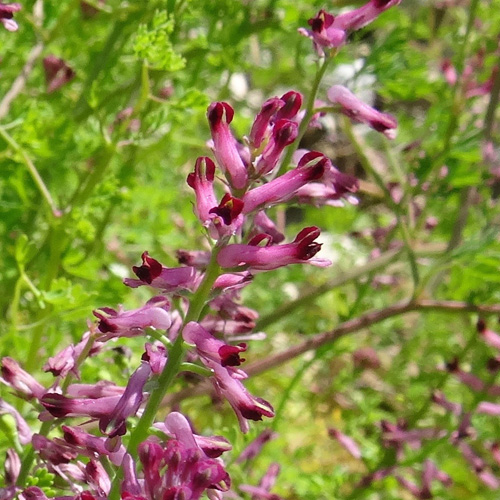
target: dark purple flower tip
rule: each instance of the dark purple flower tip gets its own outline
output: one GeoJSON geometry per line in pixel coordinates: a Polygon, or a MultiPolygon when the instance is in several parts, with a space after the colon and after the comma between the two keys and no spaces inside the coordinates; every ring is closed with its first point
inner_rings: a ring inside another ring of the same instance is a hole
{"type": "Polygon", "coordinates": [[[73,70],[64,60],[53,55],[49,55],[43,59],[43,63],[47,87],[47,92],[49,93],[53,92],[72,80],[75,76],[75,72],[73,70]]]}
{"type": "Polygon", "coordinates": [[[450,361],[446,363],[446,370],[451,373],[453,373],[459,370],[459,363],[458,358],[455,357],[450,361]]]}
{"type": "Polygon", "coordinates": [[[332,167],[330,159],[323,154],[319,152],[315,151],[310,151],[302,156],[296,168],[308,168],[310,173],[309,174],[309,180],[314,180],[318,179],[322,177],[326,169],[332,167]]]}
{"type": "Polygon", "coordinates": [[[291,119],[295,117],[301,107],[302,103],[302,96],[299,92],[293,91],[289,91],[282,96],[281,100],[285,103],[283,107],[277,112],[276,117],[277,120],[284,119],[291,119]]]}
{"type": "Polygon", "coordinates": [[[201,489],[214,488],[220,491],[228,491],[231,483],[230,478],[228,474],[220,463],[214,460],[208,459],[199,462],[196,466],[196,470],[193,476],[193,484],[196,489],[201,489]]]}
{"type": "Polygon", "coordinates": [[[374,6],[377,8],[382,8],[384,7],[392,1],[393,0],[373,0],[374,6]]]}
{"type": "Polygon", "coordinates": [[[308,24],[310,25],[313,32],[320,33],[328,28],[333,24],[334,20],[334,16],[322,9],[318,13],[315,17],[308,20],[308,24]]]}
{"type": "Polygon", "coordinates": [[[15,31],[19,28],[17,24],[13,19],[13,14],[21,9],[21,5],[18,3],[6,4],[0,3],[0,21],[8,31],[15,31]]]}
{"type": "Polygon", "coordinates": [[[477,322],[476,326],[478,333],[484,333],[486,329],[487,326],[485,321],[483,320],[485,319],[479,319],[477,322]]]}
{"type": "Polygon", "coordinates": [[[61,418],[67,416],[71,411],[71,400],[60,394],[56,393],[47,393],[42,397],[40,401],[44,408],[50,412],[50,414],[57,418],[61,418]]]}
{"type": "Polygon", "coordinates": [[[273,135],[275,142],[275,148],[282,150],[286,146],[292,143],[296,139],[298,132],[298,127],[297,123],[285,119],[281,119],[274,125],[273,135]]]}
{"type": "Polygon", "coordinates": [[[252,246],[267,247],[272,245],[273,241],[271,235],[264,233],[260,233],[251,238],[251,239],[248,243],[248,245],[252,246]]]}
{"type": "Polygon", "coordinates": [[[238,366],[246,360],[239,357],[240,353],[246,351],[247,347],[246,343],[241,343],[236,346],[228,345],[224,345],[219,348],[218,353],[221,359],[221,364],[223,367],[228,366],[238,366]]]}
{"type": "Polygon", "coordinates": [[[244,206],[243,201],[235,197],[233,197],[228,193],[226,193],[218,206],[211,209],[209,211],[210,214],[215,214],[222,218],[225,225],[230,225],[238,216],[242,211],[244,206]]]}
{"type": "Polygon", "coordinates": [[[215,177],[215,163],[208,157],[200,157],[196,160],[194,172],[190,173],[187,178],[187,183],[191,188],[195,189],[196,179],[197,178],[201,181],[213,182],[215,177]]]}
{"type": "Polygon", "coordinates": [[[254,397],[252,401],[253,404],[249,405],[242,404],[238,407],[243,417],[249,420],[257,421],[261,421],[263,416],[270,417],[270,418],[274,417],[274,409],[271,404],[262,398],[254,397]]]}
{"type": "Polygon", "coordinates": [[[297,244],[297,256],[299,259],[308,260],[310,259],[320,251],[322,245],[314,241],[320,234],[319,228],[314,226],[310,227],[307,227],[300,231],[293,242],[297,244]]]}
{"type": "Polygon", "coordinates": [[[141,257],[143,262],[142,266],[133,266],[133,271],[140,280],[145,282],[149,284],[156,278],[160,276],[162,271],[162,264],[149,256],[148,252],[144,252],[141,257]]]}
{"type": "Polygon", "coordinates": [[[217,128],[223,121],[227,124],[229,124],[232,122],[234,115],[234,110],[228,103],[224,102],[213,102],[209,107],[207,112],[207,116],[211,127],[213,129],[217,128]]]}

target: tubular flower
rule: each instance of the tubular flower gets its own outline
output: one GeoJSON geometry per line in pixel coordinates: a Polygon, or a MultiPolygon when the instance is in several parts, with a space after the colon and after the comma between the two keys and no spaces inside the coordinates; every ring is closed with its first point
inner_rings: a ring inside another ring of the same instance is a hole
{"type": "Polygon", "coordinates": [[[277,97],[273,97],[264,102],[260,111],[257,115],[252,126],[251,131],[248,138],[250,146],[255,149],[260,148],[261,144],[269,137],[271,130],[271,124],[273,119],[278,111],[286,105],[285,101],[277,97]]]}
{"type": "Polygon", "coordinates": [[[21,368],[19,364],[13,359],[9,357],[1,358],[0,369],[1,376],[0,381],[20,392],[29,398],[33,398],[40,399],[45,394],[46,390],[41,384],[34,379],[31,375],[21,368]]]}
{"type": "Polygon", "coordinates": [[[0,3],[0,21],[8,31],[18,31],[18,24],[14,21],[13,17],[14,13],[19,11],[21,9],[21,5],[18,3],[14,3],[8,4],[0,3]]]}
{"type": "Polygon", "coordinates": [[[324,56],[324,49],[334,49],[343,45],[346,41],[348,33],[359,29],[374,21],[380,14],[389,8],[399,4],[402,0],[370,0],[368,3],[357,9],[335,16],[321,9],[316,17],[309,20],[310,29],[299,28],[299,33],[313,40],[315,49],[319,56],[324,56]]]}
{"type": "Polygon", "coordinates": [[[213,382],[218,393],[227,400],[233,409],[239,421],[241,431],[245,433],[249,430],[248,420],[259,421],[265,416],[270,418],[274,417],[274,410],[271,404],[263,399],[253,396],[246,390],[241,381],[231,375],[231,372],[217,363],[207,360],[206,365],[213,370],[214,374],[213,382]]]}
{"type": "Polygon", "coordinates": [[[187,178],[188,185],[195,191],[196,201],[194,209],[196,215],[204,227],[207,227],[211,220],[210,211],[217,203],[213,187],[213,183],[215,178],[215,164],[209,157],[200,157],[196,160],[194,172],[190,173],[187,178]]]}
{"type": "Polygon", "coordinates": [[[321,9],[316,17],[309,19],[308,22],[311,28],[310,30],[303,28],[299,28],[299,33],[313,40],[314,47],[317,53],[320,57],[324,56],[324,49],[333,49],[342,46],[345,42],[346,38],[346,34],[344,30],[334,25],[334,16],[321,9]]]}
{"type": "Polygon", "coordinates": [[[144,387],[151,373],[151,368],[148,362],[142,362],[140,367],[134,372],[130,378],[125,391],[116,405],[111,412],[101,417],[99,423],[100,431],[111,438],[126,434],[126,419],[136,414],[144,398],[144,387]]]}
{"type": "Polygon", "coordinates": [[[140,335],[144,333],[144,329],[150,327],[161,330],[167,330],[171,325],[171,319],[168,312],[170,305],[169,301],[164,297],[158,296],[151,299],[143,306],[137,309],[128,311],[123,311],[121,307],[117,311],[110,308],[103,308],[92,312],[99,319],[98,330],[102,333],[97,335],[99,339],[105,341],[112,338],[123,337],[132,337],[140,335]]]}
{"type": "Polygon", "coordinates": [[[75,73],[73,70],[64,60],[53,55],[49,55],[43,59],[43,64],[47,88],[47,93],[51,93],[57,90],[64,85],[69,82],[75,77],[75,73]]]}
{"type": "Polygon", "coordinates": [[[212,336],[208,331],[199,324],[195,322],[189,322],[183,330],[183,337],[186,342],[196,345],[197,351],[202,358],[218,363],[224,367],[233,367],[238,366],[246,360],[239,358],[240,353],[246,351],[246,344],[243,343],[236,346],[228,345],[212,336]]]}
{"type": "Polygon", "coordinates": [[[341,106],[341,112],[347,116],[355,120],[366,124],[375,130],[384,134],[388,139],[394,139],[396,135],[397,121],[392,115],[380,112],[358,99],[352,92],[345,87],[340,85],[334,85],[328,90],[327,94],[330,101],[341,106]]]}
{"type": "Polygon", "coordinates": [[[135,288],[145,285],[149,285],[166,293],[174,293],[183,290],[194,290],[198,283],[198,277],[195,268],[189,266],[176,268],[166,268],[157,260],[149,256],[148,252],[143,252],[142,257],[142,266],[133,266],[133,271],[139,279],[133,279],[125,278],[124,283],[128,286],[135,288]]]}
{"type": "Polygon", "coordinates": [[[241,244],[232,244],[225,247],[218,253],[217,260],[220,266],[224,268],[229,268],[243,266],[247,266],[255,270],[271,270],[291,264],[302,263],[309,263],[321,267],[329,266],[331,262],[325,259],[317,259],[313,258],[321,248],[321,244],[314,241],[319,235],[321,231],[315,226],[305,228],[300,232],[292,243],[280,245],[268,246],[256,246],[260,243],[265,242],[269,245],[269,235],[259,235],[252,240],[249,245],[241,244]]]}
{"type": "Polygon", "coordinates": [[[243,213],[245,214],[271,206],[278,204],[292,198],[299,188],[311,181],[320,179],[323,175],[329,161],[324,155],[319,155],[310,161],[301,161],[296,168],[278,177],[267,183],[248,191],[243,198],[243,213]]]}
{"type": "Polygon", "coordinates": [[[210,105],[207,112],[207,116],[209,121],[213,143],[213,150],[220,167],[231,185],[237,189],[241,189],[246,186],[248,177],[246,168],[237,148],[236,141],[231,132],[229,127],[234,115],[234,110],[227,102],[215,102],[210,105]]]}
{"type": "Polygon", "coordinates": [[[257,162],[256,168],[259,175],[265,175],[271,172],[276,166],[285,147],[293,142],[297,138],[298,132],[298,126],[295,122],[285,119],[281,119],[274,125],[271,138],[266,146],[257,162]]]}

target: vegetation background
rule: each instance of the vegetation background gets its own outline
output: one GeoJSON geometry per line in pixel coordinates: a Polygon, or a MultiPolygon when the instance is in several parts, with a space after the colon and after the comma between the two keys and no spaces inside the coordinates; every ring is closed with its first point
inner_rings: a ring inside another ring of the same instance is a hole
{"type": "MultiPolygon", "coordinates": [[[[282,466],[275,492],[286,499],[412,498],[392,474],[363,488],[358,481],[369,472],[398,464],[398,474],[418,482],[424,458],[430,458],[453,479],[453,486],[432,485],[436,499],[497,499],[499,489],[486,484],[449,438],[461,421],[430,401],[437,389],[473,413],[471,444],[495,476],[500,474],[500,465],[491,457],[490,446],[500,438],[499,417],[474,412],[487,391],[478,394],[459,382],[444,366],[457,357],[461,366],[494,386],[496,373],[487,370],[487,361],[497,353],[482,341],[476,330],[477,319],[499,311],[500,281],[498,121],[500,1],[404,1],[352,36],[336,57],[319,87],[318,98],[325,100],[328,87],[341,83],[399,120],[398,137],[393,141],[330,113],[303,139],[303,147],[324,151],[338,168],[361,179],[358,205],[318,208],[300,205],[275,210],[290,239],[306,224],[322,228],[323,255],[335,261],[330,269],[294,266],[259,275],[244,294],[244,304],[260,312],[257,330],[267,331],[267,340],[252,343],[246,362],[257,367],[248,387],[275,405],[276,419],[253,425],[249,436],[240,435],[233,413],[207,394],[183,399],[179,404],[201,431],[223,434],[234,444],[233,458],[268,426],[278,434],[249,465],[230,464],[234,484],[256,484],[272,461],[282,466]],[[410,428],[444,428],[448,434],[413,447],[406,444],[403,462],[382,441],[381,420],[406,422],[410,428]],[[269,357],[375,310],[391,314],[371,317],[348,334],[273,366],[269,357]],[[327,432],[334,427],[357,441],[363,458],[354,459],[327,432]],[[456,70],[457,83],[447,81],[443,66],[448,60],[456,70]],[[415,299],[415,306],[400,312],[394,305],[415,299]],[[432,307],[445,299],[461,307],[432,307]]],[[[13,356],[44,381],[43,363],[69,342],[78,341],[97,307],[138,307],[151,295],[147,289],[131,290],[121,283],[145,250],[169,267],[177,265],[176,250],[206,248],[205,237],[192,211],[192,192],[185,182],[197,156],[208,154],[206,108],[214,100],[227,100],[236,109],[233,129],[240,138],[247,133],[264,99],[294,89],[308,95],[314,82],[317,58],[309,40],[296,33],[321,7],[333,13],[357,3],[344,1],[238,0],[61,1],[25,0],[16,16],[19,32],[0,31],[0,355],[13,356]],[[63,59],[74,72],[74,79],[49,93],[42,59],[50,54],[63,59]]],[[[129,339],[107,359],[88,360],[81,376],[86,380],[126,380],[139,355],[143,339],[129,339]]],[[[13,445],[13,428],[8,416],[0,416],[0,451],[13,445]]],[[[2,397],[22,407],[3,385],[2,397]]],[[[190,385],[179,379],[175,391],[190,385]]],[[[497,327],[494,314],[487,325],[497,327]]]]}

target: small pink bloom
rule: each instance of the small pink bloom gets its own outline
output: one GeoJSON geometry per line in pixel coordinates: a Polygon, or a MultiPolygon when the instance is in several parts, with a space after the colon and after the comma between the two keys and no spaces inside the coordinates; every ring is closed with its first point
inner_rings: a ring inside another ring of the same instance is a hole
{"type": "Polygon", "coordinates": [[[246,350],[246,344],[241,344],[237,346],[228,345],[212,336],[209,332],[198,323],[194,322],[190,322],[183,328],[183,338],[188,343],[196,345],[197,351],[203,358],[220,364],[224,367],[233,367],[238,366],[246,360],[239,358],[240,354],[246,350]]]}
{"type": "Polygon", "coordinates": [[[243,213],[247,214],[254,211],[263,209],[283,202],[293,197],[297,190],[311,181],[322,178],[330,162],[325,156],[321,155],[316,157],[310,161],[301,161],[297,167],[274,179],[269,182],[248,191],[243,198],[243,213]]]}
{"type": "Polygon", "coordinates": [[[330,261],[322,259],[314,259],[315,254],[321,249],[321,244],[314,241],[320,234],[318,227],[309,227],[304,229],[300,232],[292,243],[272,246],[257,246],[259,242],[263,242],[263,238],[259,236],[255,237],[248,245],[240,244],[232,244],[225,247],[219,252],[217,259],[220,266],[224,268],[247,266],[257,270],[270,270],[291,264],[300,263],[308,263],[322,267],[330,265],[330,261]]]}
{"type": "Polygon", "coordinates": [[[269,218],[264,209],[260,211],[258,211],[254,217],[254,226],[257,230],[257,234],[262,233],[268,234],[272,239],[273,243],[278,244],[285,240],[285,235],[279,231],[276,225],[273,220],[269,218]]]}
{"type": "MultiPolygon", "coordinates": [[[[72,427],[63,425],[62,428],[64,441],[66,445],[75,449],[80,454],[92,457],[96,455],[107,456],[112,463],[116,465],[120,465],[125,454],[125,448],[120,443],[116,449],[109,449],[109,441],[107,438],[95,436],[87,433],[79,427],[72,427]]],[[[56,439],[55,441],[57,444],[60,440],[56,439]]]]}
{"type": "Polygon", "coordinates": [[[329,436],[337,440],[354,458],[358,459],[362,457],[361,451],[359,447],[352,438],[344,434],[337,429],[331,428],[328,431],[329,436]]]}
{"type": "Polygon", "coordinates": [[[302,28],[299,28],[299,33],[311,39],[312,39],[316,52],[320,56],[324,56],[324,49],[333,49],[342,46],[345,42],[346,38],[346,34],[344,30],[333,25],[335,17],[323,10],[320,10],[316,17],[309,19],[308,22],[311,28],[310,30],[302,28]]]}
{"type": "Polygon", "coordinates": [[[12,406],[0,398],[0,415],[5,414],[10,414],[14,418],[16,426],[19,441],[23,446],[31,442],[32,434],[31,430],[29,426],[25,420],[17,410],[12,406]]]}
{"type": "Polygon", "coordinates": [[[241,189],[246,186],[248,177],[246,168],[236,146],[236,141],[231,132],[229,127],[234,115],[234,110],[227,102],[215,102],[210,105],[207,112],[213,143],[213,150],[220,167],[231,185],[237,189],[241,189]]]}
{"type": "Polygon", "coordinates": [[[276,114],[276,122],[283,119],[286,120],[294,120],[296,119],[302,104],[303,99],[301,94],[296,91],[288,91],[280,98],[285,104],[276,114]]]}
{"type": "Polygon", "coordinates": [[[98,329],[101,334],[97,334],[99,340],[106,341],[112,338],[125,337],[132,337],[144,334],[144,330],[150,327],[159,330],[168,330],[171,324],[171,319],[168,311],[170,307],[170,303],[166,297],[159,296],[151,298],[144,306],[134,310],[124,311],[120,306],[118,310],[108,308],[102,308],[92,312],[99,320],[98,329]]]}
{"type": "MultiPolygon", "coordinates": [[[[5,475],[5,484],[8,486],[12,486],[16,484],[21,468],[21,461],[18,455],[14,449],[10,448],[6,450],[6,456],[4,465],[5,475]]],[[[3,499],[2,493],[0,490],[0,495],[3,499]]]]}
{"type": "Polygon", "coordinates": [[[493,331],[488,328],[484,320],[479,320],[477,324],[477,329],[479,333],[485,342],[491,346],[495,348],[500,350],[500,335],[493,331]]]}
{"type": "Polygon", "coordinates": [[[104,415],[100,418],[99,425],[100,431],[111,438],[126,434],[126,419],[136,414],[144,398],[144,386],[148,380],[151,373],[151,368],[147,362],[142,362],[140,367],[134,372],[130,378],[125,391],[111,412],[104,415]]]}
{"type": "Polygon", "coordinates": [[[41,398],[41,403],[50,414],[56,418],[69,417],[78,417],[82,416],[87,417],[98,418],[107,417],[112,413],[121,397],[122,396],[112,396],[95,399],[68,398],[60,394],[54,393],[47,393],[41,398]]]}
{"type": "Polygon", "coordinates": [[[199,270],[205,270],[209,263],[210,259],[210,252],[199,250],[177,250],[176,254],[179,264],[186,266],[191,266],[199,270]]]}
{"type": "Polygon", "coordinates": [[[285,147],[292,143],[297,138],[298,132],[298,126],[295,122],[288,120],[282,119],[274,124],[271,138],[262,153],[256,164],[257,173],[262,176],[271,172],[276,166],[285,147]]]}
{"type": "Polygon", "coordinates": [[[252,396],[237,378],[232,377],[230,371],[219,364],[211,361],[207,361],[206,365],[214,371],[214,385],[218,393],[222,396],[227,399],[235,412],[239,422],[241,431],[245,433],[249,430],[248,420],[261,421],[263,416],[270,417],[274,417],[274,410],[270,403],[260,398],[252,396]]]}
{"type": "Polygon", "coordinates": [[[213,183],[215,178],[215,164],[209,157],[199,157],[196,161],[194,172],[190,173],[187,178],[188,185],[195,191],[196,201],[194,209],[196,215],[204,226],[207,228],[211,220],[210,211],[213,207],[217,206],[216,198],[213,187],[213,183]]]}
{"type": "Polygon", "coordinates": [[[21,5],[18,3],[14,3],[8,4],[0,3],[0,21],[8,31],[18,31],[18,24],[14,21],[13,17],[14,13],[19,11],[21,9],[21,5]]]}
{"type": "Polygon", "coordinates": [[[160,374],[163,370],[166,364],[167,360],[167,351],[164,345],[160,343],[151,344],[146,342],[145,347],[145,353],[142,355],[141,360],[148,362],[151,368],[153,374],[160,374]]]}
{"type": "Polygon", "coordinates": [[[174,293],[183,290],[189,290],[193,291],[196,287],[199,281],[195,268],[191,267],[167,268],[163,266],[159,261],[149,256],[148,252],[143,252],[142,257],[142,266],[133,266],[133,271],[139,279],[133,279],[125,278],[124,283],[128,286],[135,288],[145,285],[149,285],[166,293],[174,293]]]}
{"type": "Polygon", "coordinates": [[[43,63],[47,87],[47,93],[51,93],[57,90],[64,85],[68,83],[75,77],[75,73],[64,60],[53,55],[49,55],[43,59],[43,63]]]}
{"type": "Polygon", "coordinates": [[[264,445],[271,440],[276,438],[277,434],[270,429],[265,429],[243,450],[237,459],[235,463],[240,463],[251,460],[260,454],[264,445]]]}
{"type": "Polygon", "coordinates": [[[102,464],[96,460],[91,459],[85,466],[85,480],[100,497],[105,497],[109,492],[111,488],[111,481],[102,464]]]}
{"type": "Polygon", "coordinates": [[[269,136],[271,132],[271,123],[278,111],[285,106],[285,101],[276,97],[274,97],[267,100],[262,106],[261,110],[257,115],[252,126],[248,139],[252,148],[258,149],[261,145],[269,136]]]}
{"type": "Polygon", "coordinates": [[[402,0],[370,0],[368,3],[357,9],[336,16],[332,26],[347,31],[353,31],[358,30],[372,22],[383,12],[391,7],[399,5],[402,0]]]}
{"type": "Polygon", "coordinates": [[[347,116],[355,120],[366,124],[375,130],[382,133],[390,139],[394,139],[396,135],[397,121],[392,115],[378,111],[360,100],[349,90],[345,87],[340,85],[334,85],[328,90],[327,94],[330,101],[335,104],[339,104],[341,108],[341,112],[347,116]]]}
{"type": "Polygon", "coordinates": [[[22,369],[18,363],[13,359],[9,357],[1,358],[0,371],[2,377],[0,381],[18,391],[29,398],[33,398],[40,399],[45,394],[46,389],[32,377],[29,373],[22,369]]]}

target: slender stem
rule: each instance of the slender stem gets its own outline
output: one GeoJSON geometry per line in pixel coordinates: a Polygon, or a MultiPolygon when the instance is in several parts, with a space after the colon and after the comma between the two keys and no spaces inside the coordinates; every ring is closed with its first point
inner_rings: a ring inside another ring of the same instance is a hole
{"type": "Polygon", "coordinates": [[[281,164],[280,170],[286,169],[290,162],[294,153],[298,147],[301,140],[305,133],[315,110],[314,104],[316,99],[320,84],[325,73],[333,57],[333,56],[325,58],[319,67],[315,77],[311,91],[309,95],[306,107],[306,112],[300,123],[297,138],[287,149],[281,164]]]}
{"type": "MultiPolygon", "coordinates": [[[[169,351],[168,356],[168,362],[159,377],[157,386],[151,393],[143,414],[132,431],[128,445],[127,451],[132,457],[136,457],[139,444],[148,436],[148,432],[153,422],[168,389],[181,367],[185,350],[184,343],[181,331],[169,351]]],[[[202,282],[195,293],[192,299],[184,321],[184,325],[191,321],[197,321],[210,294],[213,285],[220,272],[220,267],[217,262],[217,257],[220,247],[216,245],[212,252],[211,259],[202,282]]],[[[112,484],[108,499],[113,500],[118,500],[120,492],[119,489],[122,476],[122,470],[118,469],[112,484]]]]}
{"type": "Polygon", "coordinates": [[[60,216],[60,212],[57,207],[47,187],[38,171],[26,152],[1,125],[0,127],[0,135],[15,151],[21,155],[22,159],[41,194],[42,197],[49,207],[51,212],[54,217],[60,216]]]}

